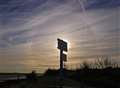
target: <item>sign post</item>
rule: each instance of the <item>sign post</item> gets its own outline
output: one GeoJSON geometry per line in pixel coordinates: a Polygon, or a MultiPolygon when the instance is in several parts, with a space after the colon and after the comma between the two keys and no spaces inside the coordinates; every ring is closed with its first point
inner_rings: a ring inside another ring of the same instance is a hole
{"type": "Polygon", "coordinates": [[[66,63],[67,59],[67,55],[63,53],[63,51],[67,52],[68,50],[67,46],[67,42],[64,41],[60,39],[56,39],[58,40],[58,46],[57,47],[60,51],[60,73],[61,83],[60,87],[62,88],[63,83],[62,85],[63,74],[64,64],[64,60],[66,63]]]}

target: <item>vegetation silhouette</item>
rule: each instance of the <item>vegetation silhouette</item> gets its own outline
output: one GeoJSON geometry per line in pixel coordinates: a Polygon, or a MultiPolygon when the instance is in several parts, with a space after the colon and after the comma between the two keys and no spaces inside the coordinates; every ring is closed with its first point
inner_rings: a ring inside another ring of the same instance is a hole
{"type": "MultiPolygon", "coordinates": [[[[63,69],[64,71],[64,78],[63,80],[64,86],[68,86],[72,88],[87,88],[91,87],[96,88],[120,88],[120,69],[118,64],[111,59],[107,57],[99,59],[98,59],[93,63],[88,62],[84,62],[80,64],[80,68],[79,68],[75,70],[68,70],[67,68],[63,69]]],[[[39,74],[34,71],[28,74],[24,74],[26,77],[25,78],[25,79],[7,80],[3,82],[0,83],[0,88],[59,88],[58,85],[60,84],[59,81],[59,68],[58,70],[52,69],[47,69],[45,73],[39,76],[39,74]]],[[[20,78],[20,75],[24,75],[23,74],[19,74],[19,76],[20,78]]],[[[15,73],[14,74],[15,76],[15,73]]]]}
{"type": "Polygon", "coordinates": [[[34,81],[32,82],[37,81],[37,76],[36,71],[33,70],[31,73],[26,75],[26,78],[30,81],[34,81]]]}
{"type": "MultiPolygon", "coordinates": [[[[93,63],[92,64],[89,62],[82,62],[84,63],[80,64],[80,68],[79,68],[75,70],[70,70],[64,69],[64,73],[66,76],[64,77],[70,78],[77,81],[81,84],[86,84],[84,85],[92,86],[96,88],[120,88],[120,69],[117,63],[113,62],[110,58],[106,57],[104,58],[98,59],[93,63]]],[[[53,76],[58,74],[60,72],[57,70],[48,69],[45,73],[44,75],[48,75],[53,76]]]]}

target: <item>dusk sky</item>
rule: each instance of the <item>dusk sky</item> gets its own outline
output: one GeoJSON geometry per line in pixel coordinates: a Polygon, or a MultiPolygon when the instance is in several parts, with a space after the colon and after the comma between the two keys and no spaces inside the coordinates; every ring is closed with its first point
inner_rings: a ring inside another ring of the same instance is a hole
{"type": "Polygon", "coordinates": [[[49,68],[59,68],[59,51],[56,47],[57,42],[57,38],[60,38],[68,42],[69,47],[68,56],[68,62],[66,62],[66,65],[71,68],[71,66],[75,66],[79,64],[84,61],[94,61],[101,57],[109,57],[116,61],[120,64],[120,0],[0,0],[0,72],[30,72],[35,69],[38,72],[42,72],[49,68]]]}

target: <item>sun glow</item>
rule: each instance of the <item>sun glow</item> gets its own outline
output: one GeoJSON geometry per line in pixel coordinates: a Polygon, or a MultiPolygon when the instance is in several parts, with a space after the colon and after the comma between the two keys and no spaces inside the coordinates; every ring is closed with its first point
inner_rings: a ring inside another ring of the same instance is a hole
{"type": "Polygon", "coordinates": [[[63,41],[66,41],[68,45],[68,51],[71,47],[71,44],[69,40],[67,39],[63,39],[63,41]]]}

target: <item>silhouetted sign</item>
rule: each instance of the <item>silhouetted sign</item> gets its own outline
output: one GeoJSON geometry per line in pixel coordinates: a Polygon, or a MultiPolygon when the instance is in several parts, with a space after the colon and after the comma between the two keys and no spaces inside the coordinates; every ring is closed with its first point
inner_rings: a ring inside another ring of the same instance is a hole
{"type": "Polygon", "coordinates": [[[60,75],[61,79],[60,88],[62,88],[61,84],[62,85],[63,85],[62,82],[64,75],[63,77],[64,71],[63,73],[64,69],[63,71],[64,67],[63,65],[65,64],[63,63],[67,61],[67,55],[62,52],[66,51],[67,52],[68,51],[67,46],[67,42],[64,41],[60,39],[57,39],[58,43],[58,46],[57,47],[60,51],[60,75]]]}
{"type": "Polygon", "coordinates": [[[63,53],[62,56],[63,61],[65,61],[66,63],[67,59],[67,55],[63,53]]]}
{"type": "Polygon", "coordinates": [[[67,42],[64,41],[60,39],[56,39],[58,40],[58,47],[57,48],[59,49],[67,52],[68,51],[67,46],[67,42]]]}

